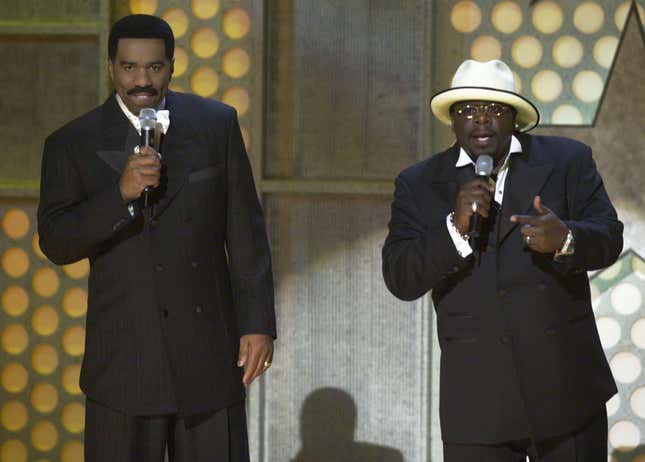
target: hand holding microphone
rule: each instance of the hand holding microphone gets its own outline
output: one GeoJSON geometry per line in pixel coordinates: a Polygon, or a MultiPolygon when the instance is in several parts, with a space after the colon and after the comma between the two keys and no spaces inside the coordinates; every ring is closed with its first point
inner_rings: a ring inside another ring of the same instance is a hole
{"type": "Polygon", "coordinates": [[[476,178],[462,185],[457,195],[455,208],[454,223],[460,234],[474,238],[478,237],[481,223],[480,216],[487,219],[494,193],[494,187],[490,185],[488,180],[493,168],[493,158],[487,154],[483,154],[478,157],[475,169],[476,178]]]}

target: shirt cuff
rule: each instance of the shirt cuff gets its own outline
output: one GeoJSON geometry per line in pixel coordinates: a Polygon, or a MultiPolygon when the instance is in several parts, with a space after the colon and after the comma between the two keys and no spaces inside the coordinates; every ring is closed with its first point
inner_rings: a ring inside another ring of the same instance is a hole
{"type": "Polygon", "coordinates": [[[447,228],[450,235],[457,251],[459,255],[463,258],[465,258],[472,254],[472,249],[469,244],[467,240],[463,238],[453,223],[451,219],[452,213],[447,215],[446,220],[447,228]]]}

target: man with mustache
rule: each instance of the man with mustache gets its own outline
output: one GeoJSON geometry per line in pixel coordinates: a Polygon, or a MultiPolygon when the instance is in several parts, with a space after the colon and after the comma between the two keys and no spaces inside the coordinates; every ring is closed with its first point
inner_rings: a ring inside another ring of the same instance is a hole
{"type": "Polygon", "coordinates": [[[516,92],[512,72],[505,63],[495,60],[483,63],[467,59],[457,70],[450,88],[432,97],[431,110],[441,122],[451,125],[457,141],[452,147],[404,170],[397,178],[389,231],[383,250],[383,275],[389,291],[403,300],[413,300],[431,291],[436,313],[441,356],[440,387],[440,414],[445,461],[525,462],[527,455],[532,462],[603,462],[607,460],[607,417],[604,404],[617,391],[599,339],[592,310],[587,271],[605,267],[615,262],[622,248],[622,226],[607,195],[588,146],[570,139],[526,134],[540,121],[536,106],[516,92]],[[491,178],[476,177],[473,167],[481,155],[491,156],[493,163],[491,178]],[[473,215],[479,214],[483,223],[476,238],[471,225],[473,215]]]}
{"type": "Polygon", "coordinates": [[[48,136],[44,149],[38,222],[41,249],[55,264],[68,264],[88,257],[91,264],[85,346],[80,385],[86,395],[85,460],[93,462],[162,462],[166,451],[173,462],[249,461],[245,408],[245,387],[270,367],[276,335],[271,260],[263,216],[234,109],[219,102],[167,90],[173,71],[174,37],[168,23],[151,15],[130,15],[114,23],[108,40],[108,68],[115,90],[105,103],[48,136]],[[142,108],[157,109],[157,147],[139,147],[141,126],[138,117],[142,108]]]}

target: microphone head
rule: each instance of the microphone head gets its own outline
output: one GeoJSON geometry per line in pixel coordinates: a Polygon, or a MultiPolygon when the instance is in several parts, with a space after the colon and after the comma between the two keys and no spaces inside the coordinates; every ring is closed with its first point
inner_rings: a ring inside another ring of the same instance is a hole
{"type": "Polygon", "coordinates": [[[156,123],[156,110],[152,108],[144,108],[140,110],[139,118],[142,130],[154,130],[156,123]]]}
{"type": "Polygon", "coordinates": [[[490,155],[486,154],[482,154],[477,157],[477,160],[475,166],[475,172],[477,176],[487,177],[490,176],[493,170],[493,159],[490,155]]]}

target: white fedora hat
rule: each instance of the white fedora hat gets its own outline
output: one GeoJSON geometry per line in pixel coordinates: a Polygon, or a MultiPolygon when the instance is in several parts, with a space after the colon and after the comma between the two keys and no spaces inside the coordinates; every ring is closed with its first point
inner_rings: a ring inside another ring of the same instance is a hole
{"type": "Polygon", "coordinates": [[[432,112],[440,121],[447,125],[451,125],[450,108],[453,104],[462,101],[491,101],[503,103],[515,108],[517,112],[516,122],[520,131],[528,131],[537,126],[540,118],[537,108],[528,100],[517,93],[513,75],[508,65],[498,59],[485,62],[480,62],[473,60],[466,60],[459,67],[455,73],[451,84],[451,88],[438,93],[433,96],[430,102],[432,112]]]}

